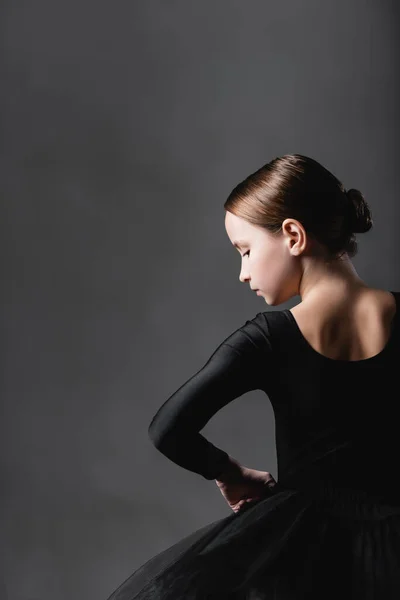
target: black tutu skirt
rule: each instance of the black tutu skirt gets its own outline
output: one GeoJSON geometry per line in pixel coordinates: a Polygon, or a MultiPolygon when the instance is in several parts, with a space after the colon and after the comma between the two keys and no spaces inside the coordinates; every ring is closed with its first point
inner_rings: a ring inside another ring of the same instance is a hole
{"type": "Polygon", "coordinates": [[[240,511],[202,527],[150,559],[135,571],[109,596],[108,600],[277,600],[400,600],[400,502],[392,502],[366,492],[325,485],[301,490],[284,487],[278,483],[264,498],[249,504],[240,511]]]}

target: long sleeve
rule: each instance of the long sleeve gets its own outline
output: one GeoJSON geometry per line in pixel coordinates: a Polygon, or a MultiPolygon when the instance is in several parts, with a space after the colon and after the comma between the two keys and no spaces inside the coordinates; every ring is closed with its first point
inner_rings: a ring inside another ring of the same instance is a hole
{"type": "Polygon", "coordinates": [[[265,313],[258,313],[255,317],[227,337],[216,349],[201,369],[191,377],[165,401],[153,418],[148,429],[149,436],[156,448],[171,460],[184,468],[202,475],[206,480],[215,479],[229,464],[229,457],[227,453],[214,445],[199,433],[214,414],[230,402],[251,390],[262,389],[270,368],[272,350],[268,326],[265,313]]]}

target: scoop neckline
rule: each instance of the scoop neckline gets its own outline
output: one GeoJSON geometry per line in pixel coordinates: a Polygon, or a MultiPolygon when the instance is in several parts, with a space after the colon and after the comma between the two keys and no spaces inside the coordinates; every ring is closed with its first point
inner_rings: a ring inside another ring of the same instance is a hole
{"type": "Polygon", "coordinates": [[[391,324],[391,331],[388,339],[382,350],[373,356],[367,358],[354,360],[338,359],[331,358],[317,351],[308,341],[303,334],[293,313],[288,309],[284,309],[283,311],[289,318],[295,326],[295,329],[299,339],[310,352],[325,362],[344,364],[366,364],[383,358],[390,348],[394,340],[396,331],[396,325],[399,311],[398,300],[398,293],[390,290],[385,290],[391,293],[395,300],[396,309],[391,324]]]}

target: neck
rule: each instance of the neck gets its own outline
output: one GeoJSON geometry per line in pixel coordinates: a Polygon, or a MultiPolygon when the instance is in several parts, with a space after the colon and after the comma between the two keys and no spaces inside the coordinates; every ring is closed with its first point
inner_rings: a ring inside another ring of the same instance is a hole
{"type": "Polygon", "coordinates": [[[327,261],[323,259],[318,259],[312,258],[305,263],[299,286],[299,294],[302,300],[309,300],[315,296],[320,298],[322,295],[333,296],[337,297],[343,295],[347,296],[350,293],[359,291],[367,286],[359,276],[352,262],[346,253],[339,259],[327,261]]]}

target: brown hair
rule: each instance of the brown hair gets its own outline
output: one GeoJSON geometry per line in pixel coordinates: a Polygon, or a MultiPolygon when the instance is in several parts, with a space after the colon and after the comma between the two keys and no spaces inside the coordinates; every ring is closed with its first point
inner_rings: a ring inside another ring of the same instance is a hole
{"type": "Polygon", "coordinates": [[[232,190],[224,204],[226,210],[246,220],[250,223],[263,227],[271,233],[278,235],[281,231],[281,224],[287,218],[293,218],[301,222],[308,235],[316,240],[326,248],[328,254],[332,259],[337,258],[346,253],[351,257],[355,256],[358,250],[355,234],[367,232],[373,226],[373,222],[370,209],[361,192],[353,188],[346,191],[343,185],[333,174],[312,158],[298,154],[289,154],[274,159],[247,177],[232,190]]]}

